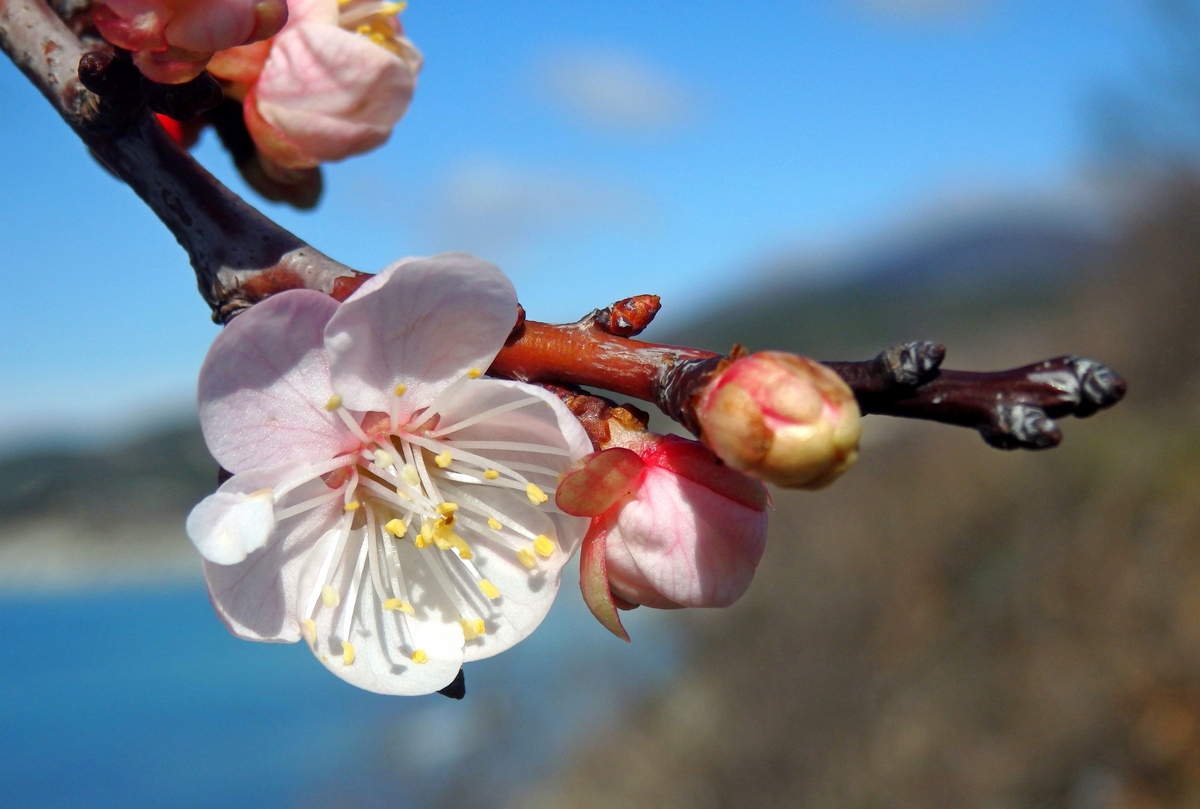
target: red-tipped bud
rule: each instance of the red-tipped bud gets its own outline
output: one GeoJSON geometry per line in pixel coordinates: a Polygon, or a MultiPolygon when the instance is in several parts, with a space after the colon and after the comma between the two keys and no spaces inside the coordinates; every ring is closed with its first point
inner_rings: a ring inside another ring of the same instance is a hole
{"type": "Polygon", "coordinates": [[[609,447],[582,460],[563,476],[556,493],[556,504],[567,514],[594,518],[581,552],[581,587],[585,601],[598,620],[618,637],[629,640],[616,611],[618,604],[668,609],[682,607],[724,607],[736,601],[749,586],[764,549],[769,498],[762,484],[728,468],[700,443],[677,437],[630,432],[623,437],[628,447],[609,447]]]}
{"type": "Polygon", "coordinates": [[[859,410],[852,391],[834,371],[812,360],[783,352],[767,351],[741,357],[717,373],[701,395],[696,411],[704,442],[730,466],[746,474],[788,488],[819,488],[827,485],[855,463],[861,430],[859,410]]]}

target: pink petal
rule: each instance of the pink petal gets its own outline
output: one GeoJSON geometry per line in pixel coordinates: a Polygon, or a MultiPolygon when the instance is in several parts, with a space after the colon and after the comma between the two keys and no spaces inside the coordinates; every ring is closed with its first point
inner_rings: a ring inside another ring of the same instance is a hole
{"type": "MultiPolygon", "coordinates": [[[[256,24],[256,7],[259,0],[206,0],[202,2],[175,3],[176,10],[165,28],[166,39],[171,45],[194,51],[211,53],[215,51],[246,44],[256,24]]],[[[286,4],[283,15],[286,20],[286,4]]]]}
{"type": "Polygon", "coordinates": [[[557,506],[565,512],[576,516],[595,517],[601,515],[611,507],[622,497],[634,493],[640,484],[645,464],[637,454],[627,449],[614,447],[593,454],[574,465],[561,479],[555,497],[557,506]]]}
{"type": "MultiPolygon", "coordinates": [[[[203,565],[211,599],[216,610],[231,632],[245,639],[294,642],[300,639],[300,624],[296,617],[299,601],[304,595],[300,590],[300,576],[307,557],[325,533],[335,529],[342,514],[341,501],[335,499],[306,513],[277,522],[264,545],[237,564],[223,565],[205,560],[203,565]]],[[[236,475],[221,487],[221,492],[251,492],[275,486],[296,474],[296,464],[273,469],[255,470],[236,475]]],[[[283,507],[331,492],[324,482],[317,478],[292,490],[276,507],[283,507]]],[[[193,526],[189,519],[189,533],[193,526]]]]}
{"type": "Polygon", "coordinates": [[[583,542],[580,559],[580,586],[584,602],[600,623],[618,638],[630,642],[628,634],[624,628],[614,603],[606,569],[606,541],[605,518],[598,518],[593,520],[583,542]]]}
{"type": "MultiPolygon", "coordinates": [[[[331,609],[318,598],[313,616],[316,643],[311,650],[333,674],[358,687],[377,693],[397,695],[429,694],[451,683],[464,661],[464,636],[455,606],[431,577],[427,562],[410,542],[396,544],[415,615],[410,619],[396,612],[384,610],[366,570],[360,580],[348,639],[341,633],[349,592],[363,540],[361,532],[352,533],[328,578],[343,600],[331,609]],[[346,665],[342,642],[348,640],[354,645],[354,661],[346,665]],[[426,663],[416,663],[409,656],[416,647],[428,655],[426,663]]],[[[325,535],[307,555],[297,587],[301,595],[299,610],[308,609],[305,597],[321,586],[317,576],[337,536],[325,535]]],[[[298,612],[296,618],[299,623],[309,616],[298,612]]]]}
{"type": "Polygon", "coordinates": [[[517,298],[512,284],[496,266],[464,253],[452,253],[426,258],[401,260],[368,281],[337,310],[325,331],[335,388],[348,407],[355,410],[389,412],[394,389],[402,384],[407,387],[400,401],[402,421],[416,409],[430,405],[439,392],[472,369],[486,370],[509,335],[517,317],[517,298]]]}
{"type": "Polygon", "coordinates": [[[200,371],[199,406],[201,423],[208,448],[219,464],[233,473],[294,462],[318,462],[353,449],[357,442],[336,415],[323,409],[333,394],[322,332],[339,305],[332,298],[311,290],[291,290],[275,295],[234,319],[216,338],[200,371]]]}
{"type": "Polygon", "coordinates": [[[417,76],[411,64],[365,38],[330,24],[303,22],[277,36],[254,92],[259,117],[317,162],[337,160],[375,148],[385,141],[410,104],[417,76]]]}
{"type": "Polygon", "coordinates": [[[611,594],[621,598],[630,603],[657,609],[677,609],[682,606],[671,601],[658,592],[654,585],[634,559],[613,515],[605,515],[606,525],[605,552],[605,570],[611,594]]]}
{"type": "Polygon", "coordinates": [[[712,490],[664,469],[650,466],[636,498],[622,505],[616,524],[632,559],[649,584],[667,600],[686,607],[714,607],[727,606],[737,600],[748,588],[765,546],[767,512],[747,507],[715,494],[712,490]]]}

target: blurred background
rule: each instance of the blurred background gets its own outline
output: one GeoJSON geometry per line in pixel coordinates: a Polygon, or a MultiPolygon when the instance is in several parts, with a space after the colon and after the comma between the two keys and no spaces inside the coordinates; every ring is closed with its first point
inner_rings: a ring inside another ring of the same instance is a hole
{"type": "MultiPolygon", "coordinates": [[[[951,368],[1004,368],[1074,352],[1110,362],[1131,384],[1121,407],[1065,427],[1066,442],[1050,453],[999,453],[960,429],[869,417],[859,466],[823,493],[776,493],[769,547],[750,593],[724,612],[630,613],[631,647],[612,639],[582,608],[571,570],[548,622],[514,651],[468,667],[466,700],[381,698],[343,685],[299,647],[236,642],[211,612],[182,518],[216,481],[191,411],[195,374],[214,333],[181,249],[131,193],[106,175],[9,63],[0,63],[0,251],[6,287],[0,311],[0,627],[12,654],[0,671],[0,791],[5,806],[340,807],[1059,807],[1099,809],[1200,806],[1200,23],[1196,0],[818,0],[730,5],[646,2],[626,7],[412,0],[404,24],[428,59],[412,109],[384,150],[326,169],[326,197],[312,213],[261,204],[270,215],[340,261],[373,272],[400,256],[466,248],[499,263],[513,278],[531,318],[566,321],[632,293],[659,293],[666,307],[647,338],[726,350],[734,343],[853,360],[913,338],[946,342],[951,368]]],[[[213,137],[196,154],[222,181],[249,195],[213,137]]]]}

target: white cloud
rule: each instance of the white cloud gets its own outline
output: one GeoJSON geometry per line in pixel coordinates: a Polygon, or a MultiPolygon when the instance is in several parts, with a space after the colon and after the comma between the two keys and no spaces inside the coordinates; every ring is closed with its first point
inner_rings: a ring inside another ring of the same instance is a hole
{"type": "Polygon", "coordinates": [[[635,55],[614,49],[584,46],[558,52],[541,63],[539,79],[547,95],[577,121],[592,128],[619,134],[647,134],[674,130],[687,123],[694,111],[696,103],[695,94],[682,82],[661,68],[635,55]]]}
{"type": "Polygon", "coordinates": [[[653,220],[653,206],[646,195],[633,188],[586,174],[564,170],[519,166],[499,161],[478,159],[462,164],[450,172],[434,196],[432,227],[440,249],[465,249],[485,255],[503,250],[524,247],[537,240],[572,235],[601,228],[635,232],[644,230],[647,222],[653,220]]]}

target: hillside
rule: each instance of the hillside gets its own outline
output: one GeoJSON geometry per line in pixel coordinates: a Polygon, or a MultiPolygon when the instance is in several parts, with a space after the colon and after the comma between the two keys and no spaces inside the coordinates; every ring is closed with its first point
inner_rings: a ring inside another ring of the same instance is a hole
{"type": "MultiPolygon", "coordinates": [[[[544,807],[946,807],[1182,807],[1200,804],[1200,350],[1195,315],[1200,302],[1200,190],[1182,185],[1136,217],[1095,274],[1060,286],[1053,296],[1022,278],[993,306],[923,302],[899,307],[913,332],[885,339],[952,336],[951,366],[1013,365],[1071,350],[1109,360],[1131,383],[1127,402],[1085,424],[1067,424],[1064,446],[1047,453],[1000,454],[962,430],[872,418],[860,465],[827,492],[778,494],[768,550],[749,595],[728,611],[687,614],[679,622],[693,635],[688,673],[670,688],[635,708],[576,755],[574,766],[513,805],[544,807]],[[957,310],[963,317],[943,333],[937,317],[957,310]],[[972,306],[988,316],[973,330],[972,306]]],[[[779,300],[772,318],[740,305],[705,319],[729,332],[759,323],[764,344],[792,342],[813,301],[779,300]]],[[[829,355],[848,355],[860,334],[846,336],[829,292],[829,355]]]]}

